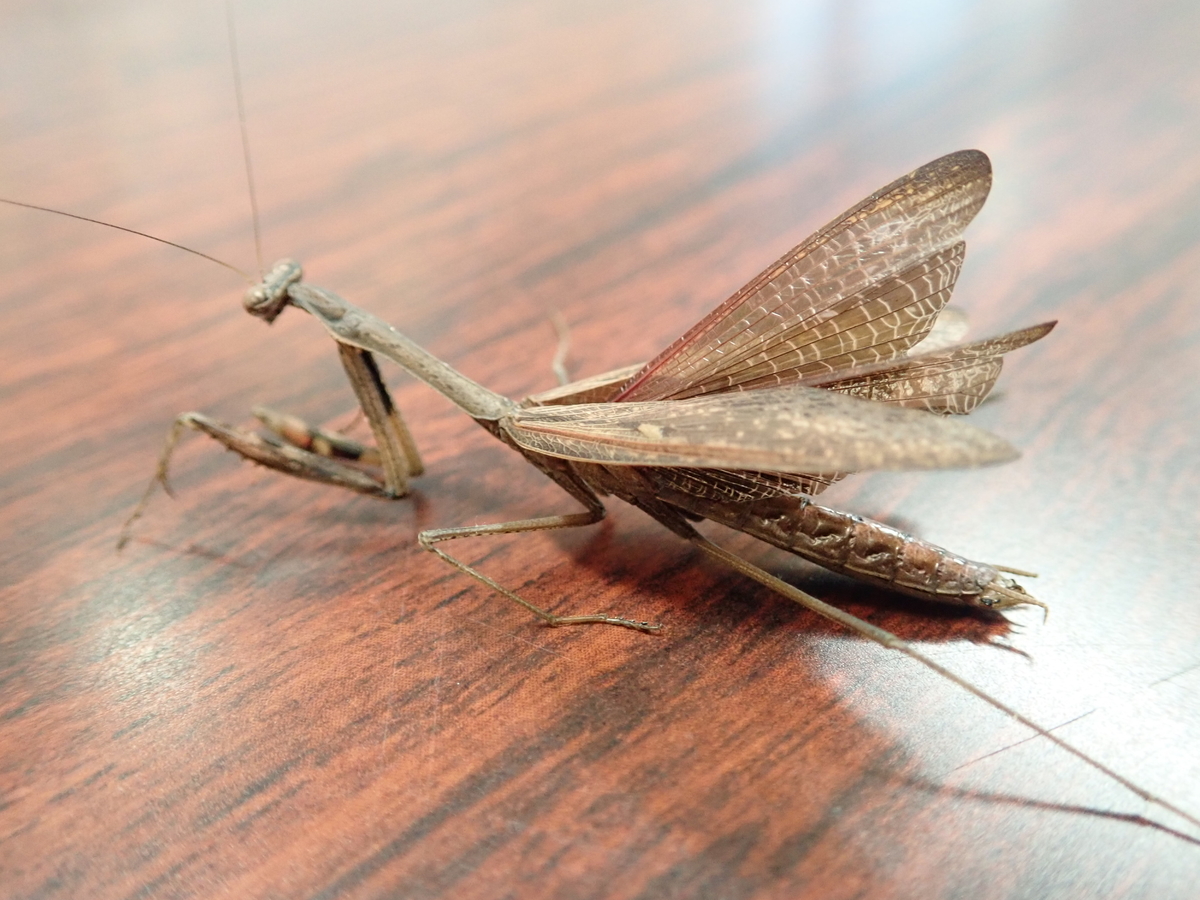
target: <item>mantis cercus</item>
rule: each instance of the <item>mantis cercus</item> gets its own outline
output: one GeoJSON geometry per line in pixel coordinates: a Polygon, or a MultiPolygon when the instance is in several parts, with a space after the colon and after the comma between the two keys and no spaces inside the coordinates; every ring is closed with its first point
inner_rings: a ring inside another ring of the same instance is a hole
{"type": "Polygon", "coordinates": [[[552,625],[604,623],[653,632],[658,626],[602,614],[560,616],[540,608],[447,553],[439,545],[450,539],[584,526],[603,519],[605,494],[630,502],[705,553],[793,601],[881,645],[903,653],[1029,728],[1141,797],[1200,826],[1200,819],[1139,786],[887,631],[819,600],[715,544],[692,526],[700,518],[718,522],[862,580],[927,599],[991,609],[1038,603],[1007,575],[1021,572],[971,561],[876,522],[816,505],[810,498],[844,473],[872,469],[928,469],[1001,463],[1017,455],[1006,442],[977,428],[932,413],[968,413],[985,397],[999,374],[1003,354],[1040,338],[1054,326],[1051,322],[979,342],[955,343],[955,326],[940,318],[964,257],[961,234],[987,198],[992,172],[985,154],[970,149],[942,157],[876,192],[783,257],[651,361],[563,386],[516,403],[468,379],[387,324],[330,292],[304,283],[298,263],[282,261],[244,297],[247,311],[270,322],[290,304],[310,313],[330,332],[378,444],[373,448],[276,413],[259,412],[273,434],[265,437],[190,412],[176,418],[153,480],[122,533],[122,544],[158,482],[165,486],[169,457],[184,427],[202,430],[247,459],[293,475],[387,498],[403,497],[422,464],[374,361],[376,353],[393,361],[447,397],[581,504],[584,511],[495,524],[428,530],[418,536],[423,546],[552,625]]]}

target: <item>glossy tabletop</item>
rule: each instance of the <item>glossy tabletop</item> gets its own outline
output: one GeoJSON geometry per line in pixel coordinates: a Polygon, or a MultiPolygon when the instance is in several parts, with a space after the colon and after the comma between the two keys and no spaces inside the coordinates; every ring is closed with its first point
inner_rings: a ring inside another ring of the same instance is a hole
{"type": "MultiPolygon", "coordinates": [[[[331,341],[307,316],[290,311],[269,328],[241,311],[239,276],[163,245],[61,217],[0,206],[0,897],[915,898],[1191,897],[1200,871],[1200,835],[912,662],[840,630],[714,563],[637,511],[611,500],[609,520],[589,529],[465,542],[455,550],[504,584],[559,612],[609,612],[663,623],[654,637],[612,627],[549,628],[418,547],[418,530],[574,511],[569,499],[447,401],[392,366],[387,375],[429,467],[410,497],[392,503],[281,477],[190,435],[174,460],[175,501],[158,495],[121,554],[114,543],[150,476],[172,417],[188,409],[246,425],[257,402],[338,426],[354,404],[331,341]]],[[[979,335],[1059,318],[1054,334],[1009,358],[997,392],[972,418],[1023,449],[1019,462],[978,471],[854,476],[826,493],[829,504],[882,519],[968,556],[1039,572],[1030,588],[1052,608],[983,619],[861,586],[733,533],[704,532],[780,577],[903,637],[1145,787],[1200,815],[1200,209],[1200,7],[1192,2],[699,2],[285,3],[236,3],[249,137],[267,256],[302,259],[308,278],[371,310],[479,382],[514,398],[552,386],[556,312],[571,329],[570,371],[580,377],[648,358],[806,235],[881,185],[942,153],[975,146],[992,155],[996,185],[974,225],[955,298],[979,335]]],[[[256,269],[223,6],[221,2],[10,3],[0,15],[0,195],[132,227],[256,269]]]]}

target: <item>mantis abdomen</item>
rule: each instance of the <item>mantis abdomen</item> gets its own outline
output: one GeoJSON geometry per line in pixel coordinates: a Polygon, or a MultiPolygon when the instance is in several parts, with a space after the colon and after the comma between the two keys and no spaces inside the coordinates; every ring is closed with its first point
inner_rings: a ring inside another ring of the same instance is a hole
{"type": "Polygon", "coordinates": [[[936,545],[882,523],[813,503],[804,497],[779,496],[732,503],[675,495],[664,499],[690,512],[743,532],[834,571],[923,599],[994,609],[1035,601],[995,566],[966,559],[936,545]]]}

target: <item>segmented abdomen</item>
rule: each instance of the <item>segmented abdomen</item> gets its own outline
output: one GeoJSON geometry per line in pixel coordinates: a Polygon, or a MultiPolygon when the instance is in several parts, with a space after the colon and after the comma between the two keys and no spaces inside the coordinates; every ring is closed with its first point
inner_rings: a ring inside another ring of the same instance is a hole
{"type": "Polygon", "coordinates": [[[808,559],[824,567],[925,599],[989,607],[995,605],[988,588],[1008,581],[994,567],[960,557],[940,547],[870,519],[820,506],[800,497],[776,497],[737,503],[717,503],[694,497],[674,495],[668,501],[688,511],[720,523],[808,559]]]}

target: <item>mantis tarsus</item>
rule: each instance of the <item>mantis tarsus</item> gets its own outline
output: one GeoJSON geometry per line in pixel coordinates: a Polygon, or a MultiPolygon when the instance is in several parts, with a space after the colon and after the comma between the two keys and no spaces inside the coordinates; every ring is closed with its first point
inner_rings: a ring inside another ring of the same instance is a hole
{"type": "Polygon", "coordinates": [[[701,551],[818,614],[930,668],[1131,790],[1200,827],[1200,820],[1145,790],[888,632],[813,597],[713,543],[692,525],[709,518],[845,574],[917,597],[989,609],[1039,603],[1008,575],[1025,573],[968,560],[885,525],[817,505],[811,498],[844,473],[872,469],[931,469],[1000,463],[1017,456],[1004,440],[940,414],[968,413],[986,396],[1000,372],[1003,354],[1045,336],[1052,322],[981,341],[956,343],[952,326],[938,323],[964,258],[961,234],[985,201],[992,177],[987,156],[972,149],[941,157],[876,192],[787,254],[648,363],[579,381],[514,402],[468,379],[378,318],[323,289],[303,283],[300,265],[285,259],[245,295],[247,312],[271,322],[290,304],[313,315],[331,334],[376,440],[374,449],[267,409],[256,412],[272,433],[264,437],[190,412],[177,417],[150,486],[122,533],[122,545],[157,485],[167,486],[168,461],[184,427],[203,431],[247,459],[293,475],[387,498],[401,497],[422,463],[376,366],[374,354],[388,358],[447,397],[577,500],[584,511],[495,524],[423,531],[419,542],[455,567],[515,601],[550,625],[606,623],[652,632],[660,626],[605,614],[557,615],[524,599],[438,546],[451,539],[585,526],[604,518],[603,496],[613,495],[638,507],[701,551]]]}

